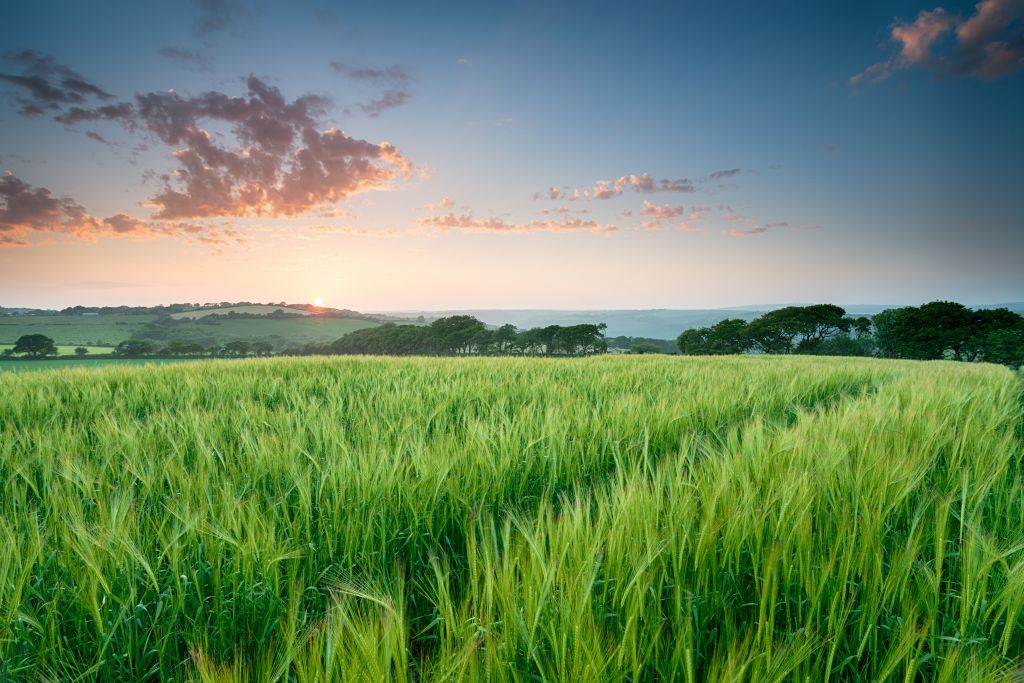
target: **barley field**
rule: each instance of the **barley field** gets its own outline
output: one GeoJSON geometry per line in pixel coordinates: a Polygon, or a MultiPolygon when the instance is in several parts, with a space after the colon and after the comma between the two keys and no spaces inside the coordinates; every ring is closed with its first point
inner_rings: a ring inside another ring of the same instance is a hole
{"type": "Polygon", "coordinates": [[[0,374],[0,681],[734,681],[999,681],[1015,675],[1024,653],[1024,427],[1020,378],[999,366],[800,357],[601,357],[577,360],[301,358],[0,374]]]}

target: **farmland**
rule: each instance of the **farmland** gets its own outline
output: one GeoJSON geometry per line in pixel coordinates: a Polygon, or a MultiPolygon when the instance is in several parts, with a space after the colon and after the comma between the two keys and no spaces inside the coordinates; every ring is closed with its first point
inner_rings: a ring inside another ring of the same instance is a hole
{"type": "Polygon", "coordinates": [[[201,340],[209,345],[226,343],[235,340],[268,339],[285,344],[301,345],[306,343],[333,341],[350,332],[374,326],[378,323],[362,319],[312,316],[301,316],[282,318],[257,317],[230,319],[174,319],[172,326],[153,328],[158,316],[142,314],[108,314],[92,316],[72,315],[32,315],[0,316],[0,344],[13,344],[21,335],[42,334],[55,340],[58,345],[114,346],[131,338],[201,340]]]}
{"type": "Polygon", "coordinates": [[[709,358],[605,357],[578,359],[288,358],[0,374],[0,546],[16,551],[0,554],[0,680],[393,681],[1004,680],[1024,650],[1024,447],[1020,377],[997,365],[771,356],[709,358]]]}

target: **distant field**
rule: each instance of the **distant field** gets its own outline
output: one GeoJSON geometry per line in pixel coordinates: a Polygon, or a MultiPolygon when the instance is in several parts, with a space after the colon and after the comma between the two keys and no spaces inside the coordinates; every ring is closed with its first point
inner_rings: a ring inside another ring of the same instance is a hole
{"type": "Polygon", "coordinates": [[[313,358],[186,362],[175,366],[0,374],[0,635],[0,681],[228,681],[565,682],[1010,681],[1024,651],[1024,425],[1020,377],[993,365],[770,356],[720,358],[607,356],[573,360],[313,358]]]}
{"type": "Polygon", "coordinates": [[[100,316],[64,315],[51,316],[31,315],[0,316],[0,344],[13,344],[20,336],[28,334],[43,334],[53,339],[59,345],[81,345],[114,346],[130,337],[132,333],[157,317],[152,315],[133,315],[113,314],[100,316]]]}
{"type": "Polygon", "coordinates": [[[277,310],[281,310],[286,313],[291,314],[297,314],[306,316],[314,314],[310,311],[282,306],[256,305],[249,305],[247,306],[240,306],[220,308],[214,308],[183,312],[172,314],[171,317],[177,319],[197,319],[216,314],[219,315],[225,315],[232,312],[259,315],[268,315],[277,310]]]}
{"type": "Polygon", "coordinates": [[[376,322],[356,319],[308,316],[289,318],[246,318],[234,320],[184,321],[174,327],[174,334],[180,338],[199,339],[212,339],[222,343],[238,339],[271,339],[284,345],[300,345],[310,342],[333,341],[353,331],[378,326],[376,322]]]}
{"type": "MultiPolygon", "coordinates": [[[[246,318],[235,320],[183,320],[173,328],[173,338],[199,340],[211,344],[222,344],[233,340],[272,339],[282,346],[335,340],[352,331],[379,325],[375,322],[357,319],[305,316],[288,318],[246,318]]],[[[98,316],[0,316],[0,344],[11,345],[22,335],[37,333],[52,337],[59,346],[114,346],[142,331],[146,324],[156,320],[156,316],[111,314],[98,316]]],[[[168,341],[163,337],[154,341],[168,341]]]]}
{"type": "MultiPolygon", "coordinates": [[[[75,356],[75,350],[81,346],[87,349],[88,353],[92,355],[101,354],[109,354],[114,350],[114,346],[95,346],[73,345],[68,345],[60,346],[60,344],[57,348],[59,356],[75,356]]],[[[14,344],[0,344],[0,352],[13,348],[14,344]]]]}
{"type": "Polygon", "coordinates": [[[0,360],[0,373],[9,372],[35,372],[78,368],[95,369],[112,366],[160,365],[169,363],[192,362],[202,362],[188,359],[129,359],[125,358],[81,359],[72,357],[67,358],[36,360],[0,360]]]}

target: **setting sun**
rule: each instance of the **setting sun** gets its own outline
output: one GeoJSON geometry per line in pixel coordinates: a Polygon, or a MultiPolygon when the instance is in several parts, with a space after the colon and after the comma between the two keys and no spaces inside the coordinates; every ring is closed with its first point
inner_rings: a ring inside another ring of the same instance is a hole
{"type": "Polygon", "coordinates": [[[322,297],[318,297],[314,299],[314,305],[318,307],[322,307],[324,304],[324,300],[322,297]]]}

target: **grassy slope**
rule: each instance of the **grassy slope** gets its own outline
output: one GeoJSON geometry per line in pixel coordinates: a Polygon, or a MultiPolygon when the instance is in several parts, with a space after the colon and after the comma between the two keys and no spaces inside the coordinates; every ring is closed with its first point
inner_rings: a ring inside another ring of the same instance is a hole
{"type": "Polygon", "coordinates": [[[275,680],[481,680],[998,680],[1024,649],[1024,498],[1020,381],[1003,368],[937,363],[758,357],[719,359],[605,357],[571,361],[504,359],[280,359],[0,376],[0,546],[18,550],[0,556],[0,661],[12,678],[275,680]]]}
{"type": "Polygon", "coordinates": [[[23,315],[15,316],[0,316],[0,344],[13,344],[20,336],[28,334],[43,334],[53,339],[59,345],[86,345],[113,346],[127,339],[136,331],[157,317],[150,315],[128,315],[115,314],[99,316],[63,315],[49,316],[23,315]]]}
{"type": "Polygon", "coordinates": [[[378,323],[357,319],[318,317],[300,317],[302,318],[220,320],[205,322],[184,323],[175,327],[174,333],[182,338],[212,338],[221,344],[236,339],[265,339],[270,338],[290,344],[300,345],[310,342],[333,341],[350,332],[370,327],[376,327],[378,323]]]}
{"type": "Polygon", "coordinates": [[[201,318],[215,314],[225,315],[231,312],[240,313],[246,313],[260,315],[267,315],[277,310],[281,310],[287,313],[303,315],[312,315],[312,312],[302,309],[295,309],[284,306],[262,305],[248,305],[223,308],[210,308],[171,314],[171,318],[182,319],[186,318],[193,319],[201,318]]]}
{"type": "MultiPolygon", "coordinates": [[[[156,317],[148,315],[115,315],[97,316],[0,316],[0,344],[13,344],[21,335],[37,333],[52,337],[58,345],[115,345],[129,338],[156,317]]],[[[184,323],[175,329],[185,337],[209,338],[218,343],[224,343],[236,339],[256,339],[276,337],[298,345],[315,341],[332,341],[352,331],[374,326],[378,323],[355,319],[308,317],[299,318],[222,320],[204,323],[184,323]]]]}

